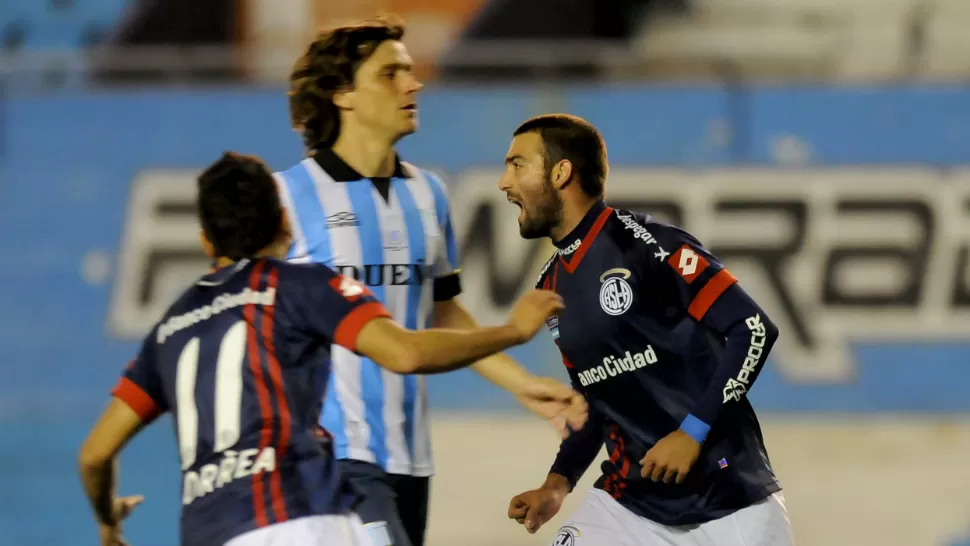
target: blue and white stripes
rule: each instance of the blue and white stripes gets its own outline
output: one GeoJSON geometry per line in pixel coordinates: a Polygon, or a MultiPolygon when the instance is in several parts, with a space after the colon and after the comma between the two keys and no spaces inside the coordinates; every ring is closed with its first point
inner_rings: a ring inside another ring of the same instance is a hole
{"type": "MultiPolygon", "coordinates": [[[[290,260],[320,262],[343,272],[379,271],[374,279],[363,279],[396,320],[411,330],[428,327],[432,308],[433,277],[454,272],[458,259],[445,189],[440,180],[428,173],[406,165],[413,177],[392,179],[389,199],[385,201],[369,180],[336,183],[311,158],[276,176],[294,233],[290,260]],[[400,271],[419,271],[417,278],[402,281],[400,271]]],[[[389,472],[424,476],[433,474],[425,383],[421,376],[401,376],[380,368],[374,362],[334,345],[332,355],[332,371],[320,423],[334,436],[337,457],[375,462],[389,472]]]]}

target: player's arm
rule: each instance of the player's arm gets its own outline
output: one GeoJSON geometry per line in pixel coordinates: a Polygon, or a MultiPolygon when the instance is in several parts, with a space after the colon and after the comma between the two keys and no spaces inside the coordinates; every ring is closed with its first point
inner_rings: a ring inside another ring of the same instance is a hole
{"type": "Polygon", "coordinates": [[[575,432],[561,442],[558,453],[542,487],[559,491],[564,495],[572,491],[598,455],[604,443],[604,423],[602,414],[591,407],[589,411],[589,423],[582,429],[575,432]]]}
{"type": "Polygon", "coordinates": [[[129,405],[117,398],[113,398],[89,434],[80,451],[79,460],[81,480],[99,525],[115,527],[123,516],[116,508],[117,457],[124,445],[139,432],[146,422],[129,405]]]}
{"type": "MultiPolygon", "coordinates": [[[[534,376],[523,367],[505,354],[496,354],[478,361],[472,365],[472,369],[496,385],[516,395],[520,394],[534,376]]],[[[433,326],[441,328],[468,329],[478,328],[478,323],[455,297],[444,301],[435,301],[433,309],[433,326]]]]}
{"type": "Polygon", "coordinates": [[[561,298],[551,292],[535,291],[524,296],[516,304],[507,325],[467,330],[445,329],[430,329],[417,332],[405,329],[392,320],[388,312],[364,285],[317,264],[304,264],[288,270],[296,277],[294,284],[280,282],[280,286],[304,289],[298,298],[306,327],[309,332],[372,359],[386,369],[404,374],[418,373],[425,374],[446,372],[466,366],[479,359],[532,339],[548,316],[562,309],[561,298]]]}
{"type": "MultiPolygon", "coordinates": [[[[712,255],[691,237],[682,232],[671,229],[661,241],[664,248],[670,248],[671,255],[661,263],[652,264],[657,273],[653,278],[674,293],[689,316],[724,337],[725,345],[717,366],[703,394],[695,400],[693,407],[681,424],[681,429],[701,444],[726,405],[739,401],[750,390],[765,364],[768,354],[780,333],[766,313],[738,283],[736,278],[712,255]]],[[[653,259],[648,253],[646,260],[653,259]]]]}
{"type": "Polygon", "coordinates": [[[116,497],[117,457],[125,445],[145,426],[154,420],[166,408],[159,378],[154,369],[152,333],[143,344],[138,357],[128,366],[117,386],[112,392],[113,397],[84,442],[79,453],[79,468],[82,483],[96,516],[103,539],[118,534],[120,521],[141,501],[140,497],[116,497]]]}
{"type": "MultiPolygon", "coordinates": [[[[434,280],[433,285],[433,326],[438,328],[461,329],[473,329],[479,326],[477,322],[457,300],[462,290],[460,278],[458,246],[451,219],[451,213],[442,183],[428,173],[429,183],[440,192],[436,197],[436,213],[439,219],[441,234],[438,247],[435,252],[433,267],[434,280]]],[[[471,366],[474,370],[493,383],[516,395],[522,393],[533,376],[515,361],[503,354],[495,354],[476,362],[471,366]]]]}
{"type": "Polygon", "coordinates": [[[592,407],[588,422],[585,427],[564,439],[561,444],[555,460],[542,485],[538,488],[516,495],[510,502],[508,513],[509,518],[523,524],[530,533],[534,533],[558,512],[565,498],[573,489],[578,481],[594,461],[601,449],[604,442],[604,421],[602,415],[592,407]]]}
{"type": "MultiPolygon", "coordinates": [[[[554,424],[564,436],[573,431],[582,428],[586,422],[588,409],[585,399],[571,388],[553,379],[535,376],[525,369],[522,365],[503,353],[496,353],[475,362],[471,367],[484,378],[515,395],[520,403],[530,411],[546,419],[556,420],[554,424]]],[[[433,323],[434,327],[461,329],[474,329],[479,327],[478,323],[455,297],[442,301],[436,301],[433,310],[433,323]]]]}
{"type": "MultiPolygon", "coordinates": [[[[578,429],[584,425],[586,417],[586,404],[584,399],[566,386],[552,379],[536,377],[507,355],[496,353],[475,362],[471,367],[484,378],[516,396],[520,403],[534,413],[548,419],[557,418],[555,424],[562,434],[567,434],[569,429],[578,429]]],[[[456,300],[462,291],[459,266],[459,251],[450,209],[444,185],[432,173],[425,173],[436,194],[435,204],[441,232],[433,263],[434,282],[433,287],[433,325],[440,328],[461,329],[473,329],[479,327],[477,320],[456,300]]]]}
{"type": "Polygon", "coordinates": [[[341,344],[373,360],[383,367],[395,372],[405,374],[429,374],[446,372],[465,367],[483,358],[527,341],[536,334],[546,318],[561,309],[561,299],[551,292],[535,291],[524,298],[508,323],[502,326],[461,329],[434,328],[420,331],[406,330],[389,318],[377,317],[362,326],[353,342],[347,337],[341,344]]]}

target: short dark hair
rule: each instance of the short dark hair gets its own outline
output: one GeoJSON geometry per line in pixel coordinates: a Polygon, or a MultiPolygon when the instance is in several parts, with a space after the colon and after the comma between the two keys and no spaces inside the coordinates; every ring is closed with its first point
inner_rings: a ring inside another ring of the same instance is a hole
{"type": "Polygon", "coordinates": [[[401,40],[405,32],[404,22],[393,15],[384,15],[354,25],[339,27],[319,34],[295,64],[290,76],[289,104],[292,127],[302,131],[304,142],[309,151],[332,146],[340,132],[340,114],[332,99],[337,92],[352,87],[357,70],[383,42],[401,40]]]}
{"type": "Polygon", "coordinates": [[[605,182],[608,174],[608,166],[606,144],[598,130],[590,123],[579,117],[566,114],[546,114],[526,120],[514,131],[514,136],[534,132],[538,133],[543,143],[543,157],[547,170],[563,159],[571,161],[579,180],[579,184],[585,193],[593,197],[601,197],[604,193],[605,182]]]}
{"type": "Polygon", "coordinates": [[[198,178],[198,211],[200,222],[206,236],[215,248],[216,257],[225,257],[235,260],[252,257],[273,243],[279,235],[282,221],[282,209],[275,181],[270,170],[261,159],[229,151],[223,154],[221,158],[206,169],[198,178]]]}

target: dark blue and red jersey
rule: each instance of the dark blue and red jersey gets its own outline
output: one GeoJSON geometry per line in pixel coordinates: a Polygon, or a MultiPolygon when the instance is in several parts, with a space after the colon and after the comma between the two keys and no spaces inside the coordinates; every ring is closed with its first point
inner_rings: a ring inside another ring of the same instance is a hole
{"type": "Polygon", "coordinates": [[[594,460],[605,441],[609,457],[595,486],[604,490],[633,512],[665,525],[691,524],[717,519],[764,498],[780,489],[770,465],[758,420],[746,396],[779,333],[762,309],[750,298],[727,269],[687,232],[638,213],[612,209],[599,201],[571,234],[556,244],[559,250],[540,275],[537,286],[555,290],[565,299],[565,310],[548,322],[574,386],[587,397],[590,405],[590,423],[564,440],[551,471],[567,477],[573,486],[594,460]],[[700,456],[683,483],[658,483],[640,477],[640,460],[659,440],[680,427],[703,444],[700,456]]]}
{"type": "Polygon", "coordinates": [[[147,422],[169,410],[174,418],[183,475],[181,529],[182,546],[207,546],[222,543],[247,531],[307,515],[340,514],[350,511],[358,495],[340,479],[326,442],[319,442],[317,424],[330,370],[330,353],[332,343],[354,351],[358,332],[372,318],[389,316],[366,287],[319,264],[290,264],[272,259],[244,260],[204,276],[178,299],[144,341],[139,354],[125,372],[113,394],[131,407],[147,422]]]}

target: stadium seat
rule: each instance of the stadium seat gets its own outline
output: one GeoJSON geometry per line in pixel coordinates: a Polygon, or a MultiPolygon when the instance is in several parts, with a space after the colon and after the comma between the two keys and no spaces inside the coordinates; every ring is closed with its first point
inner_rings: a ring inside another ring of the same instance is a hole
{"type": "Polygon", "coordinates": [[[51,51],[72,51],[89,44],[91,35],[102,34],[115,25],[125,8],[126,0],[75,0],[61,4],[47,0],[5,0],[0,7],[0,31],[23,34],[22,48],[26,50],[51,51]],[[15,25],[13,30],[7,30],[8,25],[15,25]],[[102,29],[96,32],[91,29],[102,29]]]}

